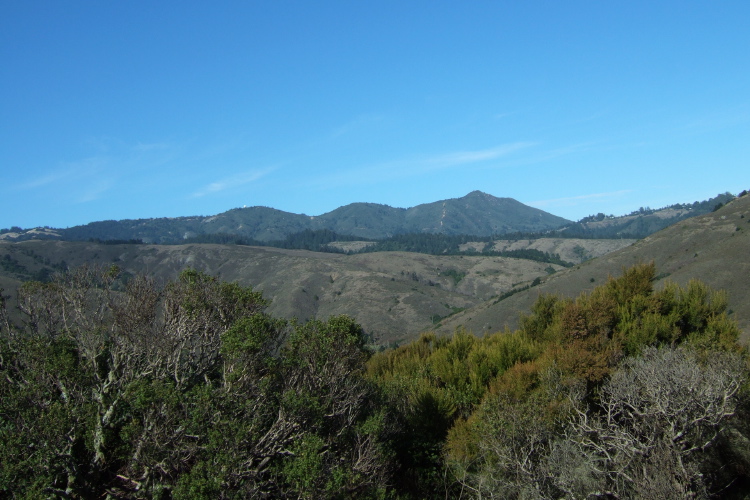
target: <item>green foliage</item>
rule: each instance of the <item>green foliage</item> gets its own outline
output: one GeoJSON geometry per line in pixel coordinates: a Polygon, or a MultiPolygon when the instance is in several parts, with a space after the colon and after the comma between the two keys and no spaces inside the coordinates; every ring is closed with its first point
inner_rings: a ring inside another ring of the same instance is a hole
{"type": "MultiPolygon", "coordinates": [[[[739,329],[726,315],[727,294],[713,291],[700,282],[692,281],[684,288],[669,282],[660,290],[654,290],[655,268],[651,263],[624,270],[620,278],[612,278],[589,294],[582,294],[574,300],[545,295],[539,297],[530,314],[522,318],[519,334],[536,342],[538,347],[530,357],[497,374],[471,416],[457,421],[449,432],[445,447],[448,462],[461,483],[479,495],[510,497],[529,494],[529,488],[545,492],[542,496],[561,497],[566,492],[579,491],[578,495],[604,488],[608,477],[599,472],[604,464],[594,465],[594,455],[580,454],[580,445],[565,437],[587,432],[598,419],[611,418],[612,413],[597,413],[603,406],[598,397],[610,379],[620,373],[622,361],[661,346],[666,349],[681,344],[698,353],[700,359],[715,360],[744,352],[737,343],[739,329]],[[580,410],[590,404],[589,410],[580,410]]],[[[674,457],[640,466],[642,472],[661,463],[670,468],[680,461],[674,457]]],[[[730,385],[729,399],[720,399],[734,411],[737,385],[730,385]]],[[[704,369],[720,371],[730,369],[718,362],[704,369]]],[[[610,430],[616,433],[616,422],[603,420],[610,430]]],[[[633,484],[611,488],[635,490],[633,484]]],[[[603,444],[597,441],[590,444],[592,451],[603,444]]],[[[697,373],[694,366],[679,373],[697,373]]],[[[674,393],[669,398],[684,398],[686,394],[674,393]]],[[[623,439],[623,434],[613,434],[612,439],[623,439]]],[[[724,380],[738,380],[736,374],[724,380]]],[[[657,487],[644,482],[643,488],[657,487]]],[[[717,373],[706,377],[725,376],[717,373]]]]}
{"type": "Polygon", "coordinates": [[[376,354],[368,363],[368,376],[379,385],[396,411],[396,417],[403,429],[396,436],[394,446],[400,467],[401,487],[418,498],[434,496],[448,488],[443,479],[443,448],[450,429],[472,413],[494,379],[517,363],[535,358],[539,353],[539,345],[523,334],[500,333],[480,339],[459,329],[452,337],[438,337],[434,334],[423,334],[420,339],[397,349],[376,354]]]}
{"type": "Polygon", "coordinates": [[[311,434],[306,436],[293,447],[291,459],[286,462],[283,467],[283,475],[286,481],[294,487],[299,493],[301,498],[316,498],[315,493],[320,487],[318,483],[323,468],[322,459],[322,451],[325,445],[323,440],[314,434],[311,434]]]}
{"type": "Polygon", "coordinates": [[[314,251],[322,251],[338,253],[342,251],[328,245],[331,243],[341,241],[367,241],[367,238],[357,237],[349,235],[340,234],[328,229],[314,230],[308,229],[301,232],[288,235],[284,240],[276,240],[266,243],[270,246],[289,249],[300,249],[314,251]]]}
{"type": "Polygon", "coordinates": [[[531,338],[538,341],[545,340],[549,340],[547,333],[548,329],[552,324],[554,318],[564,303],[559,297],[547,294],[540,294],[536,301],[532,306],[531,314],[522,316],[520,320],[521,330],[531,338]]]}
{"type": "Polygon", "coordinates": [[[458,284],[466,275],[466,273],[458,271],[454,269],[449,269],[440,273],[443,275],[448,276],[452,278],[454,286],[458,284]]]}
{"type": "Polygon", "coordinates": [[[220,470],[212,469],[207,462],[199,462],[188,472],[180,476],[172,492],[172,497],[177,500],[186,499],[209,500],[221,497],[222,489],[222,475],[220,470]]]}

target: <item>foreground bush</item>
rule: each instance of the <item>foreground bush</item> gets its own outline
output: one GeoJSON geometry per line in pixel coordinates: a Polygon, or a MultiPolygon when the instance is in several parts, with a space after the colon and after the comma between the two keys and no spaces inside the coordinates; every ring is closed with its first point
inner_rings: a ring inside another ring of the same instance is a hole
{"type": "Polygon", "coordinates": [[[84,267],[57,276],[50,284],[26,283],[18,292],[25,323],[16,327],[4,322],[0,343],[0,495],[33,498],[49,497],[207,498],[376,496],[387,485],[388,460],[382,445],[383,417],[374,403],[373,387],[362,377],[367,357],[361,327],[345,316],[299,324],[273,319],[262,312],[266,303],[258,292],[190,270],[162,288],[144,276],[131,279],[120,293],[117,269],[84,267]]]}
{"type": "Polygon", "coordinates": [[[744,350],[738,344],[739,329],[726,315],[727,296],[693,280],[685,288],[669,282],[660,290],[654,290],[655,266],[637,265],[591,292],[572,299],[542,294],[515,333],[503,332],[481,338],[459,331],[450,339],[427,334],[413,343],[374,356],[369,363],[369,375],[390,396],[403,430],[396,449],[406,482],[401,485],[415,497],[442,495],[483,498],[673,498],[706,497],[745,488],[750,469],[747,421],[747,364],[744,350]]]}

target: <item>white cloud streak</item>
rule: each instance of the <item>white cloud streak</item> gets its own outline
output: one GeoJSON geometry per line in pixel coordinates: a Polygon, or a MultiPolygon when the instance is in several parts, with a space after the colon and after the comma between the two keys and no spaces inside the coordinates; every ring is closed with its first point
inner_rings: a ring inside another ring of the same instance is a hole
{"type": "Polygon", "coordinates": [[[132,147],[133,151],[138,152],[145,152],[160,151],[169,150],[174,147],[169,143],[139,143],[132,147]]]}
{"type": "Polygon", "coordinates": [[[476,151],[466,151],[450,153],[430,158],[422,163],[426,166],[431,168],[443,168],[463,165],[497,159],[518,150],[532,145],[532,143],[514,143],[494,148],[476,151]]]}
{"type": "Polygon", "coordinates": [[[330,139],[335,139],[347,135],[356,130],[371,126],[384,120],[384,116],[379,114],[363,114],[336,128],[330,133],[330,139]]]}
{"type": "Polygon", "coordinates": [[[360,167],[316,179],[315,182],[325,187],[349,185],[357,185],[385,181],[418,175],[423,175],[443,170],[461,167],[499,159],[517,151],[534,145],[536,143],[526,142],[517,142],[481,150],[451,152],[439,155],[423,157],[407,158],[360,167]]]}
{"type": "Polygon", "coordinates": [[[72,181],[77,182],[81,182],[101,172],[108,162],[107,158],[96,157],[92,157],[77,161],[64,163],[61,168],[54,170],[22,183],[15,187],[20,190],[32,190],[55,184],[61,184],[72,181]]]}
{"type": "Polygon", "coordinates": [[[17,185],[17,189],[22,190],[30,190],[38,188],[58,182],[76,175],[76,172],[72,169],[66,169],[48,173],[27,181],[21,184],[17,185]]]}
{"type": "Polygon", "coordinates": [[[191,195],[195,198],[207,196],[219,193],[223,191],[252,183],[264,177],[274,170],[274,168],[268,168],[264,169],[259,169],[243,172],[217,180],[208,184],[191,195]]]}
{"type": "Polygon", "coordinates": [[[533,201],[528,203],[529,205],[537,207],[546,207],[575,206],[581,204],[579,203],[595,200],[610,200],[624,195],[633,191],[631,190],[619,190],[619,191],[589,194],[570,197],[533,201]]]}
{"type": "Polygon", "coordinates": [[[80,203],[84,203],[94,201],[99,199],[116,184],[113,179],[101,179],[88,186],[87,185],[85,190],[77,200],[80,203]]]}

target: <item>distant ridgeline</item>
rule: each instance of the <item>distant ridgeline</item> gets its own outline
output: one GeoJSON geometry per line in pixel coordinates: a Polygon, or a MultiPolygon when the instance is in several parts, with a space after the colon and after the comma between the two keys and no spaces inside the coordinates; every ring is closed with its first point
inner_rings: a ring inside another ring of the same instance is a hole
{"type": "Polygon", "coordinates": [[[684,219],[710,212],[732,200],[735,196],[728,192],[707,200],[690,204],[677,204],[658,209],[642,208],[627,215],[617,217],[600,213],[572,222],[528,206],[509,198],[498,198],[476,191],[462,198],[441,201],[403,209],[368,203],[354,203],[316,217],[285,212],[266,207],[234,209],[212,217],[186,217],[93,222],[89,224],[63,229],[46,227],[23,230],[20,226],[0,230],[0,239],[19,241],[34,239],[50,239],[70,241],[89,241],[112,244],[178,244],[195,243],[236,244],[343,253],[402,251],[442,255],[468,254],[518,257],[565,265],[557,256],[535,250],[493,251],[489,243],[496,239],[581,238],[642,238],[684,219]],[[484,251],[459,249],[467,243],[486,243],[484,251]],[[359,246],[333,245],[352,241],[367,242],[359,246]]]}
{"type": "Polygon", "coordinates": [[[286,212],[267,207],[238,208],[210,217],[202,216],[93,222],[85,225],[63,229],[7,230],[5,239],[56,239],[72,241],[86,241],[92,238],[104,240],[122,240],[139,239],[147,243],[177,243],[212,234],[229,234],[246,241],[255,240],[265,242],[285,240],[288,236],[308,230],[329,230],[341,235],[351,235],[361,239],[384,239],[395,235],[414,233],[458,235],[467,234],[483,236],[521,232],[545,232],[568,225],[572,222],[508,198],[498,198],[476,191],[464,197],[419,205],[406,209],[371,203],[353,203],[319,216],[311,216],[286,212]]]}
{"type": "MultiPolygon", "coordinates": [[[[681,204],[675,204],[658,209],[643,207],[624,216],[617,217],[601,213],[586,217],[559,230],[559,235],[563,237],[588,238],[643,238],[682,220],[714,211],[736,197],[728,192],[705,201],[681,204]]],[[[744,191],[739,195],[741,196],[748,192],[744,191]]]]}

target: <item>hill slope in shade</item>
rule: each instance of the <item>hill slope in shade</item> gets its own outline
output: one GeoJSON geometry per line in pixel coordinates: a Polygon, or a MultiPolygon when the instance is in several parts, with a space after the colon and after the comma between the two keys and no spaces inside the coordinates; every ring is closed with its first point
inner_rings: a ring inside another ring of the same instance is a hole
{"type": "Polygon", "coordinates": [[[750,340],[750,234],[750,195],[736,199],[714,212],[682,221],[620,250],[586,262],[543,279],[541,284],[501,300],[494,299],[442,321],[439,330],[447,333],[462,325],[476,333],[501,330],[504,326],[516,328],[521,313],[527,313],[539,294],[546,293],[573,297],[602,283],[610,276],[618,276],[623,268],[637,263],[654,261],[660,278],[657,287],[667,279],[684,286],[690,279],[699,279],[714,288],[726,290],[729,295],[729,307],[732,311],[731,316],[737,321],[744,333],[744,341],[750,340]]]}

